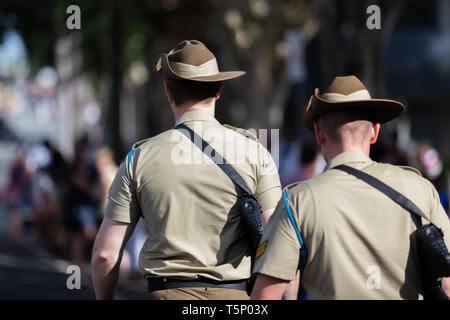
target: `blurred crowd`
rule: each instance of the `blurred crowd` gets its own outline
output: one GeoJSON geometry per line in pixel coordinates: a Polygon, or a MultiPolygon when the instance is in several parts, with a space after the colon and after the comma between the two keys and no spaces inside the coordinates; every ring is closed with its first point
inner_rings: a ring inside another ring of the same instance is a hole
{"type": "MultiPolygon", "coordinates": [[[[103,218],[109,189],[118,168],[111,151],[104,147],[96,150],[92,148],[85,137],[76,143],[74,156],[72,161],[67,161],[55,147],[48,141],[23,144],[17,152],[9,170],[9,177],[3,192],[3,204],[6,208],[9,215],[9,234],[11,243],[15,245],[25,245],[27,239],[44,247],[55,255],[64,257],[88,271],[92,246],[103,218]]],[[[127,278],[139,275],[138,262],[138,254],[146,238],[145,224],[140,221],[125,250],[121,270],[121,276],[127,278]]]]}

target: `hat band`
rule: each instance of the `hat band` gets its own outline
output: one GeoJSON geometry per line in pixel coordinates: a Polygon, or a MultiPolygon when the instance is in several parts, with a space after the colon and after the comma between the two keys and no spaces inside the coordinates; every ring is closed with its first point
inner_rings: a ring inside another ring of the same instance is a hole
{"type": "Polygon", "coordinates": [[[219,73],[217,62],[215,58],[214,58],[198,66],[196,66],[179,62],[169,62],[171,70],[175,73],[181,77],[189,79],[191,78],[211,76],[219,73]]]}
{"type": "Polygon", "coordinates": [[[320,95],[320,97],[331,102],[345,102],[352,101],[367,100],[371,100],[371,98],[370,93],[366,90],[359,90],[347,95],[336,93],[324,93],[320,95]]]}

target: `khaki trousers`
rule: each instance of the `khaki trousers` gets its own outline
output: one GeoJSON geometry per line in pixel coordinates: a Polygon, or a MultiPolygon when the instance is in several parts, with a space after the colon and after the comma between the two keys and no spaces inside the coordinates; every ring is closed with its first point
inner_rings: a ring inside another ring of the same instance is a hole
{"type": "Polygon", "coordinates": [[[225,288],[199,287],[184,287],[180,288],[161,290],[155,291],[147,294],[145,298],[148,300],[249,300],[249,297],[245,291],[233,289],[225,288]]]}

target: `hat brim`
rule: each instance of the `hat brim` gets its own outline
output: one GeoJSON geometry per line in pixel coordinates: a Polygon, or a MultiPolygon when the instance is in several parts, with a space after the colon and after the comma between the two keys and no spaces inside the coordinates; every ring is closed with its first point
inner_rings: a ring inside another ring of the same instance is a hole
{"type": "Polygon", "coordinates": [[[331,102],[320,97],[318,89],[315,89],[314,94],[311,98],[310,106],[309,103],[304,110],[302,119],[305,126],[307,129],[314,131],[314,122],[322,115],[330,111],[356,109],[368,109],[372,111],[371,115],[373,123],[385,123],[399,116],[403,112],[405,108],[403,104],[397,101],[385,99],[358,100],[341,102],[331,102]]]}
{"type": "Polygon", "coordinates": [[[159,71],[157,67],[154,71],[154,74],[157,76],[163,77],[167,79],[180,80],[184,80],[202,82],[213,82],[229,80],[235,78],[239,77],[247,73],[244,71],[236,71],[220,72],[216,74],[208,76],[192,77],[190,78],[184,77],[176,73],[170,66],[168,58],[168,55],[164,53],[156,57],[157,61],[161,58],[161,65],[159,71]]]}

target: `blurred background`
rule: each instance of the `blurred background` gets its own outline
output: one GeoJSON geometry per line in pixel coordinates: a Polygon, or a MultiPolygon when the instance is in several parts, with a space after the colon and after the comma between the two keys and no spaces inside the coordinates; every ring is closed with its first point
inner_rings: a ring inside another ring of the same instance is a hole
{"type": "MultiPolygon", "coordinates": [[[[336,75],[357,75],[375,98],[390,98],[402,101],[408,109],[400,118],[382,127],[380,139],[371,151],[373,160],[415,167],[434,183],[439,192],[443,206],[448,213],[450,145],[450,0],[371,1],[359,0],[153,0],[131,1],[120,0],[84,1],[47,0],[37,1],[1,0],[0,8],[0,299],[94,299],[90,277],[89,260],[94,239],[102,219],[108,190],[118,166],[134,142],[171,128],[174,123],[160,80],[151,75],[156,54],[170,51],[178,42],[187,39],[201,40],[216,56],[221,70],[247,70],[247,75],[224,84],[224,90],[216,109],[216,116],[221,122],[244,128],[280,130],[280,141],[270,141],[268,147],[280,151],[277,162],[283,185],[312,177],[323,169],[324,163],[312,135],[301,125],[301,113],[314,88],[324,91],[336,75]],[[72,264],[80,265],[82,273],[81,290],[68,290],[66,267],[72,264]],[[376,4],[381,10],[381,29],[368,30],[366,23],[368,18],[367,7],[376,4]],[[66,9],[74,4],[80,8],[80,30],[69,30],[66,24],[73,12],[66,9]]],[[[146,235],[145,227],[141,224],[126,248],[117,299],[140,299],[147,289],[137,267],[137,255],[146,235]]]]}

